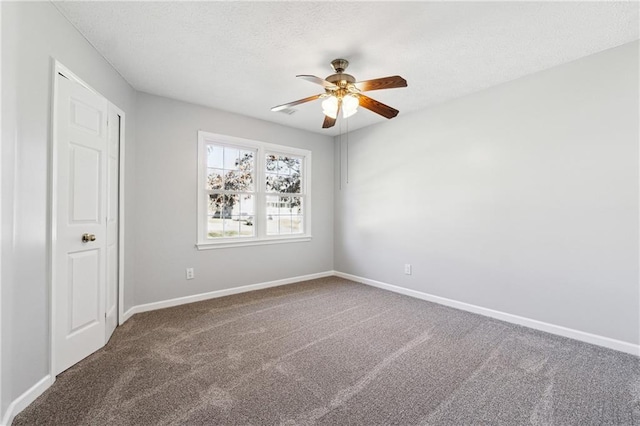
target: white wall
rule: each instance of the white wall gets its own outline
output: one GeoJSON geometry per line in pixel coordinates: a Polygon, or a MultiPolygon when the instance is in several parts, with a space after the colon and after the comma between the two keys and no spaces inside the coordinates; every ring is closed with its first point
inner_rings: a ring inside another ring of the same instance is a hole
{"type": "MultiPolygon", "coordinates": [[[[52,91],[52,59],[57,59],[124,111],[127,116],[127,175],[133,177],[135,92],[121,77],[59,13],[50,2],[26,3],[1,2],[2,14],[2,165],[2,245],[1,249],[2,317],[1,392],[0,421],[11,402],[49,373],[49,358],[48,201],[50,138],[50,110],[52,91]]],[[[127,179],[127,215],[133,214],[133,189],[127,179]]],[[[125,274],[131,282],[134,270],[128,269],[125,274]]],[[[128,239],[126,248],[132,254],[132,241],[128,239]]]]}
{"type": "Polygon", "coordinates": [[[637,41],[432,108],[349,134],[349,184],[346,183],[346,150],[343,145],[342,190],[336,177],[335,267],[338,271],[630,343],[639,344],[638,217],[638,142],[639,138],[638,45],[637,41]],[[402,274],[405,262],[413,265],[412,276],[402,274]]]}
{"type": "Polygon", "coordinates": [[[139,92],[137,100],[136,169],[135,175],[137,200],[134,226],[136,249],[135,254],[136,266],[135,305],[143,304],[263,282],[333,270],[333,141],[331,137],[290,128],[243,116],[139,92]],[[199,130],[312,150],[312,241],[198,251],[195,247],[196,238],[197,162],[197,134],[199,130]],[[195,279],[187,281],[184,272],[187,267],[195,267],[195,279]]]}

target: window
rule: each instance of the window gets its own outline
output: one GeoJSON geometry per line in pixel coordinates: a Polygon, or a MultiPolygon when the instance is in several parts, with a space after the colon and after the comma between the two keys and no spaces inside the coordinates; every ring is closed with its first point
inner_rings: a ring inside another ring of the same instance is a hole
{"type": "Polygon", "coordinates": [[[202,249],[306,240],[310,240],[310,174],[311,152],[304,150],[199,131],[198,137],[198,248],[202,249]]]}
{"type": "Polygon", "coordinates": [[[265,159],[266,183],[267,198],[266,196],[267,235],[279,235],[304,233],[303,206],[304,195],[301,190],[301,174],[304,157],[282,154],[266,153],[265,159]]]}

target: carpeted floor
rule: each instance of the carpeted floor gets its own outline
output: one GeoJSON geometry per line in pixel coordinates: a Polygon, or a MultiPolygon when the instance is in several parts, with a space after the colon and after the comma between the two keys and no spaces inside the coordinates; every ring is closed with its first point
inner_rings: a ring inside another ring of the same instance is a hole
{"type": "Polygon", "coordinates": [[[13,425],[259,425],[604,425],[640,425],[640,361],[637,357],[570,340],[332,277],[136,315],[117,330],[107,346],[58,376],[56,383],[16,418],[13,425]]]}

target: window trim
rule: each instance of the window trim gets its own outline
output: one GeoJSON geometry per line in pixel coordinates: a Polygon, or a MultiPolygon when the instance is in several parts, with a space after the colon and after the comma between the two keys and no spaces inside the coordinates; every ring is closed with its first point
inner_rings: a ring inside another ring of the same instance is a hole
{"type": "Polygon", "coordinates": [[[298,242],[311,241],[311,176],[311,151],[302,149],[203,131],[198,131],[197,172],[197,225],[196,248],[200,250],[298,242]],[[209,143],[245,148],[255,149],[257,153],[255,168],[255,194],[256,200],[254,205],[255,211],[256,235],[252,237],[242,237],[220,238],[216,240],[207,238],[208,226],[208,203],[203,195],[206,190],[207,156],[206,148],[209,143]],[[266,196],[278,193],[267,193],[265,185],[265,165],[267,153],[303,157],[302,172],[302,194],[304,201],[303,218],[304,234],[266,235],[266,196]]]}

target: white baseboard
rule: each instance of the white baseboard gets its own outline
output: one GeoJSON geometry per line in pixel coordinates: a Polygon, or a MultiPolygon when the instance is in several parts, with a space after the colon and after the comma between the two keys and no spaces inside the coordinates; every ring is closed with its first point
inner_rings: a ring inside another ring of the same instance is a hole
{"type": "Polygon", "coordinates": [[[145,304],[134,306],[125,312],[123,316],[123,322],[127,320],[136,313],[146,312],[200,301],[262,289],[279,286],[320,278],[334,276],[334,271],[323,272],[266,282],[259,283],[204,293],[145,304]]]}
{"type": "Polygon", "coordinates": [[[39,396],[49,388],[53,382],[50,375],[47,375],[17,398],[9,405],[0,425],[3,426],[10,426],[17,414],[18,414],[34,401],[39,396]]]}
{"type": "Polygon", "coordinates": [[[337,271],[333,271],[336,276],[405,295],[489,317],[495,318],[503,321],[528,327],[534,329],[596,345],[638,356],[640,356],[640,345],[630,343],[565,327],[544,322],[462,302],[433,295],[426,293],[397,286],[337,271]]]}

